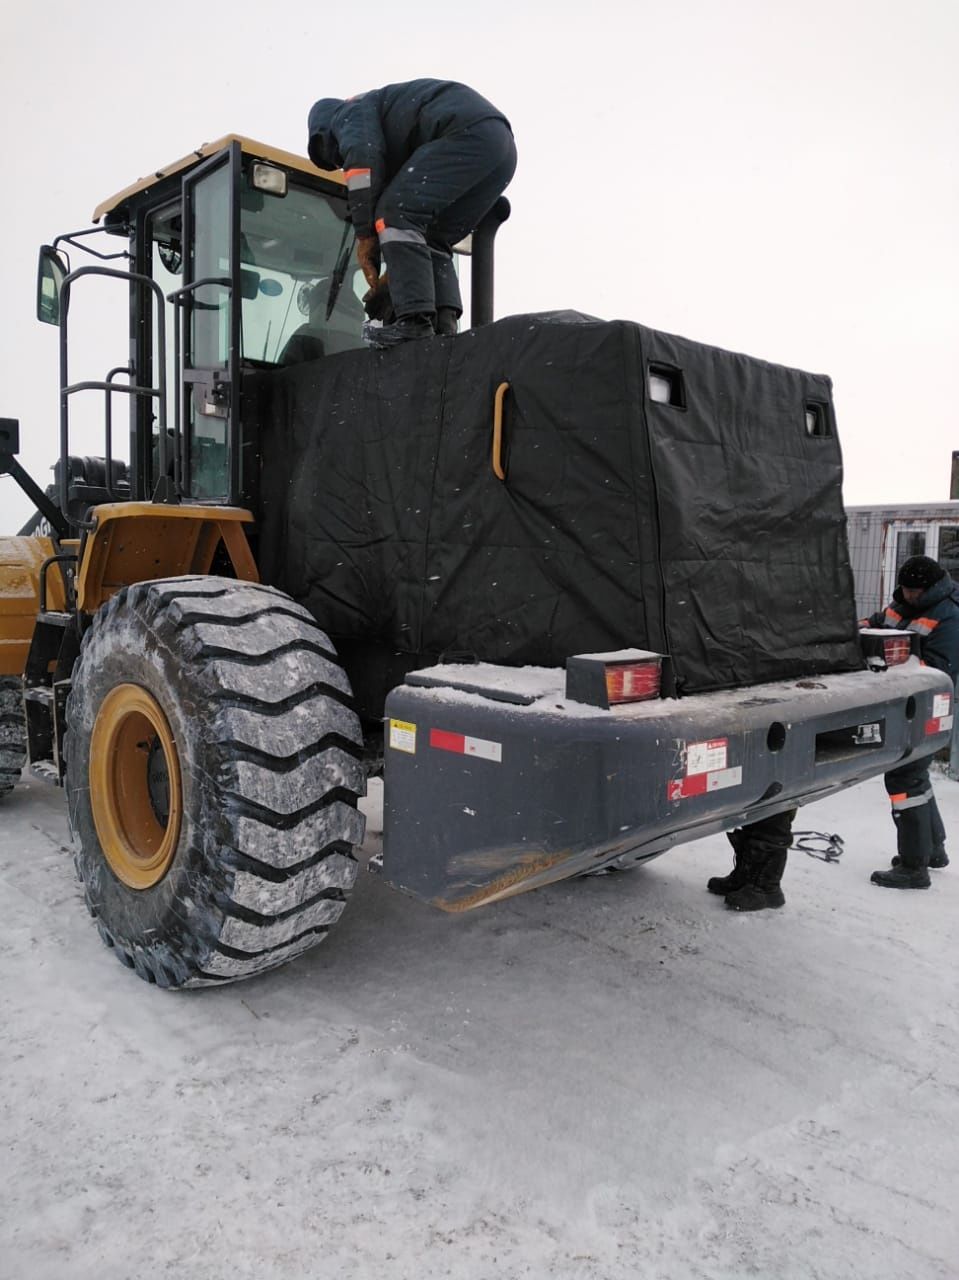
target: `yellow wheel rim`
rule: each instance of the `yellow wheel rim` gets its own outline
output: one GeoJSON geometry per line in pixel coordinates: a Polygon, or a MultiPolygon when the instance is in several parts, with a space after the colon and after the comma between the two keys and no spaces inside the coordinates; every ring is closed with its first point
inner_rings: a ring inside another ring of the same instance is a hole
{"type": "Polygon", "coordinates": [[[169,869],[179,838],[182,814],[181,779],[177,747],[162,708],[147,690],[134,684],[121,684],[110,691],[99,708],[91,737],[89,775],[92,814],[101,847],[114,874],[130,888],[141,890],[156,886],[169,869]]]}

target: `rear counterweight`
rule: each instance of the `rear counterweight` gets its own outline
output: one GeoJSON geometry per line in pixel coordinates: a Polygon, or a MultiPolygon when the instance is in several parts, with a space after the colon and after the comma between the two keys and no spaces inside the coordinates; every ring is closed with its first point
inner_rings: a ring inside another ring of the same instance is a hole
{"type": "Polygon", "coordinates": [[[456,681],[477,686],[476,668],[436,668],[452,676],[418,673],[390,694],[387,705],[383,875],[391,884],[448,910],[461,910],[600,867],[645,860],[678,843],[787,810],[889,769],[904,758],[928,754],[947,743],[952,706],[948,678],[913,661],[883,673],[861,672],[601,711],[566,701],[558,671],[555,690],[521,706],[455,687],[456,681]],[[409,682],[432,679],[433,688],[409,682]]]}

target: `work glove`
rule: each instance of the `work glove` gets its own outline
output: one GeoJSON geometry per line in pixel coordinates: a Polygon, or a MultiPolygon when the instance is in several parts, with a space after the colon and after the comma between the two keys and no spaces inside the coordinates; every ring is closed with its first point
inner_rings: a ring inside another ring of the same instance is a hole
{"type": "Polygon", "coordinates": [[[370,288],[375,288],[379,279],[380,257],[379,243],[376,235],[370,236],[357,236],[356,251],[357,261],[370,288]]]}
{"type": "Polygon", "coordinates": [[[393,306],[389,286],[389,280],[388,273],[384,272],[375,285],[362,297],[367,316],[372,320],[388,323],[393,319],[393,306]]]}

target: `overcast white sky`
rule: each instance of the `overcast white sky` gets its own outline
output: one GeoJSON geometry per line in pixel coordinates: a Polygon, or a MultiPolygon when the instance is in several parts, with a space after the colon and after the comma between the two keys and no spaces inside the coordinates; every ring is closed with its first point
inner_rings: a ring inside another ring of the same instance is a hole
{"type": "MultiPolygon", "coordinates": [[[[304,153],[306,113],[313,100],[423,75],[465,80],[492,99],[512,120],[521,158],[509,195],[514,211],[498,242],[497,314],[571,307],[608,318],[622,318],[832,376],[844,454],[847,503],[947,499],[951,451],[959,448],[959,417],[954,386],[959,340],[959,5],[953,0],[672,0],[486,1],[474,7],[417,0],[336,5],[295,0],[250,4],[237,0],[166,0],[160,9],[132,5],[107,19],[62,0],[7,9],[0,55],[0,130],[4,156],[0,415],[21,418],[24,463],[44,482],[57,451],[57,332],[34,321],[35,248],[58,233],[86,226],[98,201],[203,142],[233,131],[304,153]]],[[[118,296],[112,330],[98,300],[78,328],[72,377],[98,378],[126,359],[124,303],[118,296]]],[[[3,532],[14,532],[30,509],[10,479],[0,479],[3,532]]],[[[103,452],[96,434],[80,432],[74,452],[103,452]]]]}

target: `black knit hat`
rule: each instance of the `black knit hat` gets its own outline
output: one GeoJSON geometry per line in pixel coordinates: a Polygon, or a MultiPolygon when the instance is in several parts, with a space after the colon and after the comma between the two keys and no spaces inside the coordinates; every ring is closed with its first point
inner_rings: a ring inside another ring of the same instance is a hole
{"type": "Polygon", "coordinates": [[[906,588],[927,590],[935,584],[944,576],[946,572],[938,562],[928,556],[915,556],[906,560],[901,567],[898,574],[898,585],[906,588]]]}

